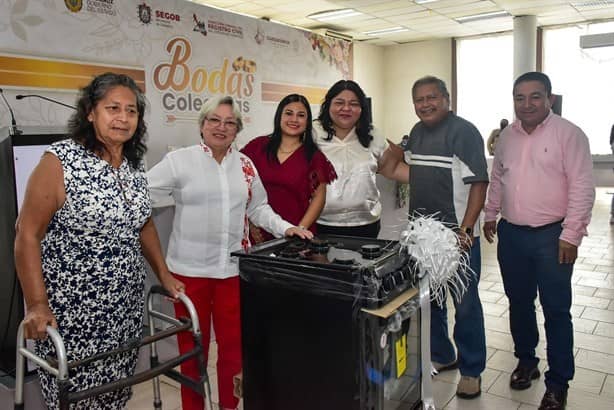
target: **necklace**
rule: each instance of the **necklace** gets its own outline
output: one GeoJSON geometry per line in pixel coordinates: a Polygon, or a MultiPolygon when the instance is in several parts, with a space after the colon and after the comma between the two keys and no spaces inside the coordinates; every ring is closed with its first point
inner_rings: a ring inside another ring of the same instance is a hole
{"type": "Polygon", "coordinates": [[[278,152],[284,154],[291,154],[297,150],[303,145],[301,144],[300,143],[297,147],[288,151],[286,151],[282,150],[281,145],[278,149],[278,152]]]}

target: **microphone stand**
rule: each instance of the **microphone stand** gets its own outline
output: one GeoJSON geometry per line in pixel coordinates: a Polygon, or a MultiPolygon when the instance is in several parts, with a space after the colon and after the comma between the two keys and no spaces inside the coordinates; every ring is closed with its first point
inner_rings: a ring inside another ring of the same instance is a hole
{"type": "Polygon", "coordinates": [[[21,100],[21,99],[33,97],[38,98],[69,108],[76,110],[76,107],[71,105],[66,104],[60,101],[36,94],[32,94],[22,95],[20,94],[15,97],[17,100],[21,100]]]}
{"type": "Polygon", "coordinates": [[[11,125],[9,134],[12,135],[18,135],[22,134],[22,131],[18,129],[15,117],[11,107],[10,106],[5,96],[4,95],[3,90],[4,89],[0,88],[0,95],[4,101],[4,102],[8,109],[11,117],[11,125]]]}

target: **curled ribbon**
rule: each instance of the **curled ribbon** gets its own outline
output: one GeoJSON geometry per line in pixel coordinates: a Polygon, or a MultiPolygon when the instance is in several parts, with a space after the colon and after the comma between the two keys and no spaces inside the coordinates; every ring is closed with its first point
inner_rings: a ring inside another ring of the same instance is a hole
{"type": "Polygon", "coordinates": [[[445,304],[448,293],[459,301],[467,288],[467,284],[475,274],[470,268],[468,254],[463,249],[454,231],[432,216],[421,216],[409,221],[406,230],[401,233],[400,243],[415,260],[415,274],[419,279],[421,318],[421,357],[423,410],[436,410],[433,395],[431,375],[435,373],[431,361],[430,331],[431,313],[431,300],[441,305],[445,304]]]}

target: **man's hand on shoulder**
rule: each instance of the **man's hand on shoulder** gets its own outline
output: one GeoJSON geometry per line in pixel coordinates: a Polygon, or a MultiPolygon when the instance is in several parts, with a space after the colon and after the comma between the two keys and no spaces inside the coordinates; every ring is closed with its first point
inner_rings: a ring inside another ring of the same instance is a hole
{"type": "Polygon", "coordinates": [[[563,240],[559,240],[559,263],[564,264],[570,264],[574,263],[577,257],[578,248],[577,246],[563,240]]]}

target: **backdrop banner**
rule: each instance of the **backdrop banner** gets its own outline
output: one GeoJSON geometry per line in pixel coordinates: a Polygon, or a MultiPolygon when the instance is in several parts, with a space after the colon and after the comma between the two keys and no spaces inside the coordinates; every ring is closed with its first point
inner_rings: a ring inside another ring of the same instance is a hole
{"type": "MultiPolygon", "coordinates": [[[[212,96],[231,95],[239,102],[245,126],[236,141],[240,147],[256,136],[272,132],[276,102],[291,92],[303,93],[309,100],[315,115],[328,87],[339,79],[352,77],[352,42],[324,37],[313,33],[180,0],[171,1],[103,0],[0,0],[0,84],[12,105],[18,125],[64,125],[72,112],[68,108],[36,98],[14,100],[17,94],[39,94],[74,106],[77,91],[95,75],[106,71],[123,72],[133,77],[145,91],[150,107],[146,120],[149,127],[148,164],[156,163],[170,149],[199,142],[197,116],[202,104],[212,96]]],[[[0,125],[10,125],[9,112],[2,107],[0,111],[0,125]]]]}

